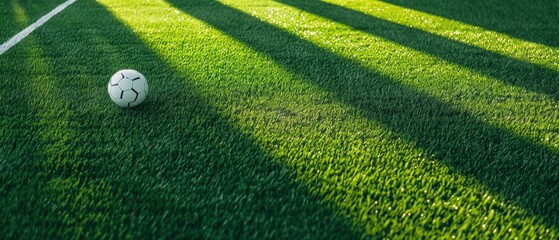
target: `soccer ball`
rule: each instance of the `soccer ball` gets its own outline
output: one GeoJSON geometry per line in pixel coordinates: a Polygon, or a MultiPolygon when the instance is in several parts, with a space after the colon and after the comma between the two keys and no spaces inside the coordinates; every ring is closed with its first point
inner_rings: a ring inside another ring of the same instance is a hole
{"type": "Polygon", "coordinates": [[[146,78],[142,74],[135,70],[129,69],[124,69],[117,72],[112,76],[108,84],[108,92],[113,102],[122,107],[133,107],[138,105],[142,103],[145,99],[147,95],[148,91],[148,84],[146,78]]]}

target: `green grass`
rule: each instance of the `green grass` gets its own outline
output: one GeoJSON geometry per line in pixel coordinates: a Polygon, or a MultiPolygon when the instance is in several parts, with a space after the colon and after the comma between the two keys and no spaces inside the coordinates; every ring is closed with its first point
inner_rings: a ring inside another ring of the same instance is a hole
{"type": "Polygon", "coordinates": [[[482,2],[468,1],[465,2],[456,0],[442,1],[419,0],[415,1],[395,0],[385,0],[388,2],[409,8],[438,15],[450,19],[472,24],[503,33],[519,38],[548,45],[555,47],[559,47],[559,33],[556,28],[559,24],[559,18],[553,17],[554,13],[559,7],[559,2],[552,0],[539,1],[536,5],[533,1],[524,0],[502,3],[504,2],[491,0],[482,2]]]}
{"type": "MultiPolygon", "coordinates": [[[[315,238],[540,238],[551,239],[559,237],[559,160],[558,93],[557,51],[548,40],[534,43],[533,39],[501,35],[500,28],[458,18],[452,21],[413,10],[375,1],[210,1],[186,1],[102,0],[77,2],[0,58],[0,158],[0,230],[6,238],[287,238],[292,239],[315,238]],[[107,80],[116,70],[124,68],[138,69],[149,79],[150,95],[139,108],[121,109],[111,102],[106,91],[107,80]],[[476,41],[475,34],[498,38],[509,45],[496,46],[490,41],[476,41]],[[441,24],[425,25],[406,16],[421,17],[441,24]]],[[[519,6],[504,2],[498,6],[505,9],[519,6]]],[[[545,27],[528,25],[528,31],[538,31],[545,27]]],[[[543,15],[553,22],[554,14],[543,15]]],[[[0,25],[14,31],[12,25],[0,25]]],[[[502,25],[512,24],[505,18],[502,25]]]]}
{"type": "Polygon", "coordinates": [[[0,3],[0,16],[2,16],[0,20],[0,29],[3,29],[0,33],[0,42],[3,43],[23,29],[34,22],[64,1],[62,0],[36,1],[30,0],[5,0],[0,3]]]}

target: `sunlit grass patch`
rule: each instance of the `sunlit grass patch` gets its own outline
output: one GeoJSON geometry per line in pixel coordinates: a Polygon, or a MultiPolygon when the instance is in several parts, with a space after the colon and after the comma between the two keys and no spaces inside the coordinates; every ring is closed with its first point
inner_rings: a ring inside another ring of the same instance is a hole
{"type": "MultiPolygon", "coordinates": [[[[441,116],[437,116],[438,108],[448,108],[442,105],[424,102],[424,107],[417,107],[419,114],[413,115],[401,122],[390,119],[390,114],[383,115],[376,113],[370,114],[391,126],[396,131],[402,131],[423,147],[436,152],[443,158],[450,158],[450,164],[482,179],[489,185],[499,189],[511,199],[517,199],[530,209],[533,205],[544,205],[556,209],[554,190],[549,189],[547,182],[556,177],[554,168],[557,161],[554,138],[548,136],[556,134],[555,101],[537,93],[530,92],[518,87],[501,84],[500,80],[485,76],[478,72],[472,72],[460,65],[449,64],[445,61],[399,45],[374,35],[369,35],[367,30],[356,30],[319,16],[335,16],[330,14],[331,6],[320,9],[321,4],[310,2],[295,4],[295,8],[273,7],[262,8],[257,5],[245,4],[229,1],[228,3],[315,44],[353,60],[357,64],[377,71],[393,80],[413,87],[444,102],[463,109],[468,110],[469,114],[448,117],[446,112],[441,116]],[[552,149],[543,151],[532,144],[524,141],[525,134],[542,134],[547,137],[539,136],[531,140],[547,145],[552,149]],[[507,174],[509,166],[524,167],[529,166],[519,174],[512,170],[507,174]],[[477,126],[481,120],[496,127],[477,126]],[[514,131],[513,136],[506,130],[496,130],[504,127],[514,131]],[[528,184],[531,192],[525,195],[524,189],[528,184]],[[301,8],[314,14],[300,13],[301,8]],[[507,180],[499,180],[494,174],[502,176],[507,180]],[[477,164],[484,162],[493,163],[486,166],[477,164]],[[453,126],[453,121],[462,126],[453,126]],[[348,41],[348,39],[359,39],[359,41],[348,41]],[[439,121],[445,122],[440,124],[435,124],[439,121]],[[526,199],[531,198],[538,203],[526,199]],[[497,147],[492,142],[497,141],[497,147]]],[[[376,105],[370,105],[376,94],[364,88],[374,84],[357,85],[363,88],[352,92],[329,84],[322,84],[338,93],[343,98],[351,98],[357,95],[354,104],[372,112],[375,111],[376,105]],[[370,94],[370,98],[364,97],[358,93],[370,94]]],[[[544,210],[540,212],[554,220],[554,210],[550,211],[544,210]]],[[[406,92],[399,92],[395,98],[401,97],[404,104],[406,92]]],[[[349,78],[337,76],[340,82],[348,82],[349,78]]],[[[232,32],[243,40],[251,38],[232,32]]],[[[255,44],[261,49],[265,49],[263,44],[255,44]]],[[[307,72],[304,68],[294,67],[300,71],[307,72]]],[[[400,110],[402,105],[391,105],[400,110]]],[[[543,81],[553,82],[552,78],[543,81]]],[[[392,31],[388,28],[381,31],[392,31]]],[[[319,77],[313,81],[321,81],[319,77]]],[[[311,79],[316,76],[308,75],[311,79]]],[[[531,80],[537,82],[537,78],[531,80]]]]}
{"type": "MultiPolygon", "coordinates": [[[[388,88],[396,89],[381,95],[382,89],[369,84],[362,84],[371,88],[370,95],[363,95],[359,84],[372,74],[354,62],[319,48],[321,42],[305,43],[289,32],[298,27],[286,26],[286,32],[218,2],[177,3],[174,7],[163,2],[151,3],[142,14],[152,16],[173,12],[175,16],[163,19],[152,18],[138,19],[132,17],[126,3],[117,3],[106,1],[105,5],[119,18],[136,31],[141,38],[173,66],[187,76],[203,95],[246,133],[257,139],[263,149],[274,156],[277,162],[286,164],[297,173],[299,181],[349,219],[367,235],[444,235],[449,237],[460,234],[486,236],[554,234],[535,217],[496,196],[474,179],[458,175],[440,163],[400,135],[365,117],[359,105],[352,107],[353,98],[375,99],[374,104],[386,103],[386,112],[399,101],[418,100],[428,102],[423,95],[391,96],[390,93],[404,93],[406,88],[380,80],[388,88]],[[335,87],[337,78],[349,80],[355,85],[340,84],[338,92],[325,91],[324,86],[335,87]],[[306,79],[314,70],[317,78],[324,77],[324,83],[306,79]],[[320,61],[337,63],[328,71],[320,61]],[[185,32],[193,30],[200,34],[185,37],[185,32]],[[492,221],[484,222],[490,214],[492,221]],[[294,47],[296,51],[290,52],[290,47],[294,47]]],[[[356,38],[329,21],[313,25],[315,18],[298,21],[304,14],[263,1],[258,7],[242,10],[258,15],[258,10],[271,11],[263,15],[266,21],[289,24],[300,23],[308,35],[330,34],[346,36],[335,38],[351,46],[351,41],[358,43],[364,38],[356,38]]],[[[330,50],[343,56],[346,52],[338,43],[329,45],[342,48],[330,50]]],[[[463,124],[477,124],[478,120],[466,119],[463,124]]],[[[365,52],[357,51],[350,58],[359,58],[365,52]]],[[[244,4],[235,2],[235,7],[244,8],[244,4]]],[[[297,36],[303,39],[316,40],[303,36],[297,36]]],[[[401,123],[414,123],[406,119],[401,123]]]]}
{"type": "Polygon", "coordinates": [[[518,0],[513,2],[503,1],[487,1],[481,2],[473,0],[454,0],[442,1],[420,0],[411,1],[403,0],[382,0],[385,2],[411,9],[457,21],[481,27],[488,30],[504,34],[519,39],[542,44],[556,48],[559,47],[559,18],[555,17],[555,12],[559,7],[559,2],[552,0],[541,0],[535,5],[533,1],[527,0],[518,0]]]}
{"type": "MultiPolygon", "coordinates": [[[[482,120],[511,130],[518,134],[555,149],[559,146],[555,116],[558,116],[557,103],[554,98],[546,94],[535,91],[530,91],[522,87],[509,84],[498,78],[492,77],[484,73],[411,48],[383,38],[383,34],[375,35],[332,20],[313,13],[292,14],[300,10],[295,7],[268,7],[266,8],[252,8],[245,10],[258,17],[329,50],[342,55],[357,62],[362,66],[377,70],[386,76],[436,97],[442,101],[458,106],[470,112],[482,120]]],[[[533,82],[527,84],[538,85],[540,81],[551,83],[555,82],[557,75],[544,79],[525,79],[533,82]]],[[[313,8],[304,6],[304,9],[315,9],[314,12],[322,12],[317,6],[323,6],[329,9],[334,8],[329,5],[319,4],[310,4],[313,8]]],[[[511,77],[522,76],[520,72],[505,73],[511,77]]],[[[473,58],[469,61],[483,63],[485,59],[473,58]]],[[[390,33],[391,29],[380,30],[390,33]]],[[[324,16],[331,16],[326,10],[324,16]]],[[[413,40],[419,42],[422,38],[413,40]]],[[[491,58],[486,61],[496,61],[491,58]]],[[[361,25],[367,26],[366,22],[361,25]]]]}
{"type": "Polygon", "coordinates": [[[342,7],[365,13],[373,17],[390,21],[407,27],[414,28],[447,38],[451,40],[478,47],[493,52],[519,60],[543,66],[552,70],[559,71],[559,48],[512,37],[509,35],[469,24],[419,11],[409,8],[402,7],[381,1],[346,1],[342,2],[332,1],[325,1],[342,7]]]}

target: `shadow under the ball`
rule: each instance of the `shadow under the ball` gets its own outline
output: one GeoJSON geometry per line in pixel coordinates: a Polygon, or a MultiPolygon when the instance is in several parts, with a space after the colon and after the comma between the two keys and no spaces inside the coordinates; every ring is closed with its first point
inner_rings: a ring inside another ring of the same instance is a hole
{"type": "MultiPolygon", "coordinates": [[[[61,231],[61,235],[46,235],[64,238],[79,231],[109,237],[209,238],[234,236],[240,238],[298,238],[321,237],[354,238],[357,233],[348,226],[347,220],[335,214],[294,180],[291,172],[273,162],[272,158],[261,151],[251,138],[241,133],[204,100],[180,73],[170,68],[125,26],[97,2],[81,1],[66,10],[64,14],[50,22],[49,27],[37,33],[41,51],[45,53],[44,60],[51,62],[53,78],[61,81],[51,90],[66,102],[64,111],[69,128],[56,131],[73,131],[76,138],[66,139],[62,153],[55,153],[75,160],[63,169],[47,169],[46,178],[75,179],[79,184],[63,197],[73,205],[66,210],[78,209],[84,218],[102,216],[109,222],[100,229],[88,219],[78,219],[77,226],[69,226],[62,220],[53,218],[51,224],[38,232],[61,231]],[[121,68],[134,68],[145,75],[150,85],[150,91],[145,102],[138,107],[123,109],[112,103],[107,94],[106,84],[112,73],[121,68]],[[100,202],[81,200],[79,188],[95,185],[102,182],[107,184],[110,197],[100,202]],[[134,59],[128,56],[142,56],[134,59]]],[[[42,211],[46,216],[60,215],[60,209],[43,207],[42,211]]],[[[43,191],[38,191],[29,198],[57,198],[43,191]]],[[[41,141],[40,136],[35,136],[33,141],[41,141]]],[[[9,198],[6,202],[15,202],[19,200],[9,198]]]]}

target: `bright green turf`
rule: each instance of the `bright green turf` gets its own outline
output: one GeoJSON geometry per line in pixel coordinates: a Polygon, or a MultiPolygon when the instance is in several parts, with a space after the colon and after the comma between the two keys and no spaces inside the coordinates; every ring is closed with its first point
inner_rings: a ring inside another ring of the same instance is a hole
{"type": "Polygon", "coordinates": [[[143,46],[130,30],[114,19],[104,8],[93,2],[80,1],[1,58],[1,76],[10,76],[10,81],[1,81],[1,107],[0,169],[1,217],[2,236],[46,239],[76,237],[206,237],[247,237],[268,238],[282,236],[296,238],[339,236],[352,236],[355,232],[347,226],[343,219],[321,204],[319,198],[309,195],[305,188],[294,182],[285,167],[273,164],[273,159],[257,147],[252,139],[242,134],[198,95],[181,76],[143,46]],[[126,67],[140,69],[152,80],[153,90],[145,106],[132,110],[122,109],[111,103],[106,92],[107,79],[118,69],[126,67]],[[61,32],[65,37],[63,41],[59,39],[61,32]]]}
{"type": "Polygon", "coordinates": [[[559,17],[557,17],[557,12],[559,8],[559,2],[555,0],[541,0],[537,2],[526,0],[520,0],[508,2],[504,2],[496,0],[478,1],[444,0],[446,1],[418,0],[411,1],[403,0],[382,0],[409,8],[431,13],[451,19],[472,24],[503,33],[519,38],[552,46],[559,47],[559,17]]]}
{"type": "Polygon", "coordinates": [[[64,1],[60,0],[39,1],[33,0],[4,0],[0,2],[0,44],[4,43],[8,39],[34,22],[42,16],[46,14],[64,1]]]}
{"type": "Polygon", "coordinates": [[[446,32],[478,31],[455,22],[442,24],[436,29],[402,24],[408,15],[395,8],[386,8],[393,20],[382,19],[375,11],[385,6],[382,2],[340,1],[222,1],[103,0],[78,2],[0,58],[0,192],[0,231],[9,238],[137,237],[190,238],[409,238],[413,236],[431,238],[557,238],[559,233],[559,174],[557,89],[556,49],[528,42],[497,50],[484,40],[471,47],[472,39],[446,36],[446,32]],[[122,67],[140,70],[150,82],[150,94],[143,105],[135,109],[122,109],[111,103],[105,90],[109,76],[122,67]],[[524,46],[535,46],[527,51],[544,53],[540,58],[518,55],[524,46]]]}

